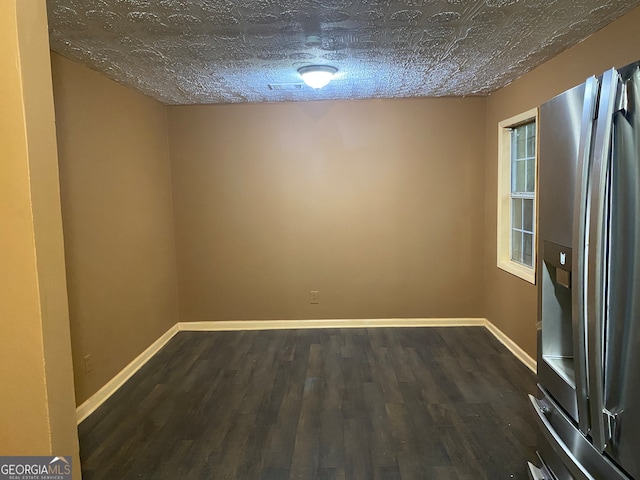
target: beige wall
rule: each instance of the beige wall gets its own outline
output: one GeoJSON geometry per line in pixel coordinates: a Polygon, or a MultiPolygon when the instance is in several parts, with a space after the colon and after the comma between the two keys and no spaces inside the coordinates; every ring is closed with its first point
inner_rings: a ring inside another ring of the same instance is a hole
{"type": "Polygon", "coordinates": [[[161,104],[62,57],[53,53],[52,62],[59,150],[60,172],[76,394],[78,404],[83,402],[177,322],[177,309],[170,171],[168,152],[166,107],[161,104]],[[85,374],[84,356],[91,355],[93,371],[85,374]]]}
{"type": "Polygon", "coordinates": [[[483,229],[483,177],[485,98],[425,99],[185,107],[169,107],[169,117],[181,320],[431,317],[482,317],[482,242],[478,235],[483,229]],[[309,291],[320,291],[320,304],[310,305],[309,291]]]}
{"type": "MultiPolygon", "coordinates": [[[[0,455],[73,455],[75,466],[79,465],[77,431],[75,427],[75,416],[63,247],[53,102],[49,58],[46,10],[44,0],[25,2],[9,0],[0,2],[0,85],[1,96],[0,135],[0,217],[3,223],[0,238],[0,336],[2,340],[0,351],[0,455]]],[[[80,469],[76,467],[74,478],[80,478],[80,469]]]]}
{"type": "Polygon", "coordinates": [[[496,92],[488,98],[487,108],[485,206],[485,246],[484,255],[486,260],[485,277],[486,286],[485,315],[490,320],[531,355],[535,357],[537,309],[536,287],[497,268],[496,262],[497,160],[497,126],[498,122],[539,105],[570,87],[580,84],[590,75],[598,75],[606,69],[627,64],[640,59],[640,42],[638,36],[640,21],[640,7],[631,12],[581,43],[542,65],[507,87],[496,92]]]}

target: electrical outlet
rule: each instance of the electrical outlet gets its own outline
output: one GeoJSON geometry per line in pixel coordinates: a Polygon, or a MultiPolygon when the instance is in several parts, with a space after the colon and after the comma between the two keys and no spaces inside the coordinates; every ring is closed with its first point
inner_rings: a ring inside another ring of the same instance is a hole
{"type": "Polygon", "coordinates": [[[84,358],[85,373],[87,374],[91,373],[93,367],[92,362],[92,358],[90,354],[86,354],[84,358]]]}
{"type": "Polygon", "coordinates": [[[319,291],[310,291],[310,303],[313,304],[319,304],[319,291]]]}

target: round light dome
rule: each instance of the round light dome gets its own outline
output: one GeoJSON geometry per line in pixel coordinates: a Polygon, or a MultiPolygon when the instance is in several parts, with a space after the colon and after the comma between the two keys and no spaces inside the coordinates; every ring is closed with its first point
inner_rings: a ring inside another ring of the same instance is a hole
{"type": "Polygon", "coordinates": [[[323,88],[325,86],[330,82],[337,71],[337,68],[331,66],[315,65],[302,67],[298,71],[302,78],[305,84],[312,88],[317,89],[323,88]]]}

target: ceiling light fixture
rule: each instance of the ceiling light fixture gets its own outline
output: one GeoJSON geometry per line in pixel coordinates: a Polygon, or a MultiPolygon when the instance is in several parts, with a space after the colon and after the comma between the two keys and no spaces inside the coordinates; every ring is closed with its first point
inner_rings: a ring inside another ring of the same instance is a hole
{"type": "Polygon", "coordinates": [[[323,88],[325,86],[330,82],[338,70],[335,67],[323,65],[312,65],[299,68],[298,71],[302,78],[305,84],[312,88],[317,89],[323,88]]]}

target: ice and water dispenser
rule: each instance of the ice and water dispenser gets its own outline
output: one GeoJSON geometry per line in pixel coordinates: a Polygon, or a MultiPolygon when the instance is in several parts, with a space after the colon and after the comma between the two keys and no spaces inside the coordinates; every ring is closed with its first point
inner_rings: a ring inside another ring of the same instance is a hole
{"type": "Polygon", "coordinates": [[[577,410],[575,390],[574,338],[572,307],[572,249],[549,241],[543,241],[540,265],[539,323],[538,328],[538,374],[552,394],[563,406],[570,415],[577,419],[577,410]]]}

